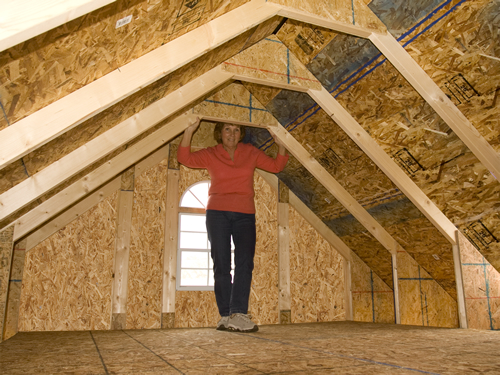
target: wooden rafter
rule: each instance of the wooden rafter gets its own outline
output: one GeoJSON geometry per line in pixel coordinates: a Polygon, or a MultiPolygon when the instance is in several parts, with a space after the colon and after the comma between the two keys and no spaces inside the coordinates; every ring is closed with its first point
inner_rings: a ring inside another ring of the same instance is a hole
{"type": "Polygon", "coordinates": [[[371,34],[369,38],[374,44],[399,72],[415,89],[472,152],[489,171],[494,175],[497,180],[500,180],[500,154],[496,152],[488,142],[477,130],[418,64],[406,51],[392,35],[371,34]]]}
{"type": "Polygon", "coordinates": [[[0,195],[0,220],[12,214],[63,182],[118,148],[128,143],[141,134],[175,113],[197,100],[232,78],[231,74],[223,71],[218,68],[214,68],[164,98],[157,101],[135,115],[127,119],[59,160],[0,195]]]}
{"type": "Polygon", "coordinates": [[[290,153],[339,201],[391,254],[395,254],[401,247],[398,243],[346,190],[341,186],[307,150],[286,130],[281,127],[269,127],[269,131],[275,135],[285,146],[290,153]]]}
{"type": "Polygon", "coordinates": [[[323,88],[322,90],[307,90],[310,96],[343,130],[366,154],[392,181],[420,211],[445,237],[451,244],[455,244],[455,235],[456,227],[411,179],[390,157],[350,114],[329,94],[327,90],[323,88]]]}
{"type": "Polygon", "coordinates": [[[165,126],[132,146],[120,154],[52,197],[15,221],[15,231],[14,235],[15,239],[19,239],[27,235],[36,228],[52,218],[80,199],[84,198],[91,192],[152,152],[167,143],[183,131],[194,119],[193,115],[182,115],[175,119],[165,126]]]}

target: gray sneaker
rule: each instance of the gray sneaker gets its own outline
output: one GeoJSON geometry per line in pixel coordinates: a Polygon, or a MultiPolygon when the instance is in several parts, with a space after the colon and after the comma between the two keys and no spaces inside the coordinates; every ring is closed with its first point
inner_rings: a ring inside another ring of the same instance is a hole
{"type": "Polygon", "coordinates": [[[231,315],[229,320],[228,327],[229,330],[241,332],[254,332],[258,331],[258,327],[255,323],[251,321],[251,315],[247,314],[237,313],[231,315]]]}
{"type": "Polygon", "coordinates": [[[223,316],[219,321],[217,324],[216,330],[227,330],[228,328],[229,316],[223,316]]]}

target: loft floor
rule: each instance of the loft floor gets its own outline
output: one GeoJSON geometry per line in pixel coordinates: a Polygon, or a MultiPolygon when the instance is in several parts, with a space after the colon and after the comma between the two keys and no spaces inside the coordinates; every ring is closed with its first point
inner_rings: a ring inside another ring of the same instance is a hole
{"type": "Polygon", "coordinates": [[[180,374],[274,374],[278,373],[295,374],[435,374],[500,373],[500,332],[421,327],[349,322],[261,326],[259,332],[248,334],[217,331],[211,328],[195,329],[105,331],[53,332],[23,332],[0,344],[0,373],[5,374],[180,374]]]}

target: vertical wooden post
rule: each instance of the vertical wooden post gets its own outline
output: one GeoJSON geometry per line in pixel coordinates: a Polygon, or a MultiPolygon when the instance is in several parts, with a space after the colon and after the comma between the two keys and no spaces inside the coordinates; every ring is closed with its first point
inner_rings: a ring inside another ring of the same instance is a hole
{"type": "Polygon", "coordinates": [[[165,246],[163,270],[162,310],[161,323],[161,328],[174,328],[175,322],[175,304],[176,282],[177,258],[178,232],[179,183],[180,171],[176,169],[168,169],[167,182],[166,204],[167,210],[166,214],[165,237],[165,246]]]}
{"type": "Polygon", "coordinates": [[[278,186],[278,257],[279,299],[278,303],[279,307],[279,318],[280,324],[291,324],[291,303],[290,280],[290,264],[289,241],[289,189],[279,181],[278,186]]]}
{"type": "Polygon", "coordinates": [[[117,234],[114,258],[113,279],[111,311],[111,330],[121,330],[126,328],[126,308],[128,289],[128,279],[129,263],[130,241],[132,212],[134,191],[134,166],[122,174],[121,188],[118,198],[117,221],[117,234]]]}
{"type": "Polygon", "coordinates": [[[353,313],[352,292],[351,265],[351,261],[347,260],[348,259],[343,258],[344,271],[345,291],[345,318],[348,322],[353,320],[353,313]]]}
{"type": "Polygon", "coordinates": [[[462,269],[462,265],[460,253],[460,247],[459,234],[458,229],[455,233],[456,237],[456,244],[452,246],[456,284],[457,294],[457,300],[459,320],[459,327],[464,329],[468,328],[466,309],[465,293],[464,289],[462,269]]]}
{"type": "Polygon", "coordinates": [[[397,254],[392,254],[392,260],[393,282],[393,287],[394,303],[395,323],[397,324],[401,324],[400,310],[399,301],[400,301],[399,296],[399,282],[397,270],[397,254]]]}
{"type": "Polygon", "coordinates": [[[25,239],[15,244],[12,256],[10,275],[8,287],[8,291],[5,309],[5,318],[3,330],[3,339],[5,340],[13,336],[18,332],[19,314],[22,286],[27,240],[25,239]]]}
{"type": "Polygon", "coordinates": [[[14,226],[6,228],[0,232],[0,342],[2,342],[4,338],[4,325],[6,318],[6,311],[9,288],[9,282],[11,271],[12,256],[14,245],[13,241],[14,231],[14,226]]]}

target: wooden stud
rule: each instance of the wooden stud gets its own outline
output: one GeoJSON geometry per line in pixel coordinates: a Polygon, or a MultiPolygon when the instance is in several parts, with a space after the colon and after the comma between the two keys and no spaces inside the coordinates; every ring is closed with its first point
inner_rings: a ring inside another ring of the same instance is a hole
{"type": "Polygon", "coordinates": [[[278,296],[279,318],[280,324],[291,324],[291,303],[290,280],[290,259],[289,236],[289,213],[288,192],[288,188],[282,184],[279,184],[278,199],[278,207],[277,211],[278,215],[278,296]]]}
{"type": "Polygon", "coordinates": [[[19,312],[23,274],[26,250],[25,249],[26,241],[24,240],[15,244],[12,255],[7,297],[4,316],[5,315],[2,334],[2,340],[6,340],[15,335],[18,331],[19,312]]]}
{"type": "Polygon", "coordinates": [[[175,320],[175,299],[176,289],[177,267],[178,224],[179,196],[179,184],[180,174],[179,170],[169,169],[167,176],[167,185],[166,204],[167,210],[166,214],[165,237],[165,250],[163,260],[163,264],[162,305],[161,328],[174,328],[175,320]]]}
{"type": "MultiPolygon", "coordinates": [[[[110,107],[114,104],[219,46],[276,15],[279,7],[260,0],[253,0],[205,24],[146,54],[30,115],[0,132],[0,169],[76,126],[86,120],[110,107]]],[[[203,85],[199,84],[197,88],[201,89],[203,85]]]]}
{"type": "Polygon", "coordinates": [[[500,156],[488,142],[477,130],[418,64],[406,51],[393,36],[388,33],[384,35],[380,34],[372,34],[369,38],[372,42],[401,74],[436,112],[490,172],[494,175],[497,180],[500,180],[500,156]]]}
{"type": "Polygon", "coordinates": [[[9,282],[11,270],[12,258],[14,243],[13,237],[14,235],[14,227],[10,226],[0,231],[0,342],[3,341],[4,324],[6,315],[6,309],[9,287],[9,282]]]}
{"type": "Polygon", "coordinates": [[[346,320],[351,321],[353,320],[353,314],[352,291],[352,282],[351,271],[352,273],[351,265],[351,261],[344,258],[343,261],[344,271],[345,305],[345,312],[346,320]]]}
{"type": "Polygon", "coordinates": [[[466,305],[465,293],[463,281],[462,264],[460,253],[460,248],[459,233],[457,229],[456,234],[456,244],[452,245],[453,258],[454,262],[455,277],[457,294],[457,299],[459,323],[459,327],[464,329],[468,328],[466,305]]]}
{"type": "Polygon", "coordinates": [[[128,282],[129,260],[132,213],[134,198],[133,182],[134,176],[134,168],[130,168],[131,173],[124,172],[121,177],[121,188],[118,197],[117,220],[117,232],[114,256],[113,277],[111,309],[111,320],[110,329],[115,330],[122,330],[126,328],[126,319],[128,287],[128,282]]]}
{"type": "Polygon", "coordinates": [[[321,90],[309,90],[308,92],[312,99],[316,101],[322,108],[370,158],[393,182],[449,241],[454,245],[456,227],[435,205],[423,192],[389,156],[349,113],[339,104],[325,88],[321,90]]]}
{"type": "Polygon", "coordinates": [[[15,221],[15,228],[14,239],[22,238],[34,229],[53,217],[78,200],[87,195],[95,189],[156,149],[168,142],[184,130],[195,117],[183,114],[162,128],[132,146],[117,156],[49,199],[15,221]]]}
{"type": "Polygon", "coordinates": [[[32,176],[0,195],[0,221],[33,201],[42,195],[118,148],[126,144],[144,132],[180,110],[182,108],[203,96],[217,87],[231,79],[231,74],[222,72],[219,68],[214,68],[181,88],[161,99],[99,136],[32,176]]]}
{"type": "Polygon", "coordinates": [[[401,320],[399,302],[400,301],[399,294],[399,281],[397,269],[397,254],[392,254],[392,265],[393,285],[394,307],[395,324],[401,324],[401,320]]]}
{"type": "Polygon", "coordinates": [[[0,51],[3,51],[11,47],[28,40],[47,31],[93,11],[113,2],[117,0],[74,0],[70,1],[52,0],[46,0],[42,2],[35,0],[25,0],[23,1],[10,1],[2,5],[2,31],[0,39],[0,51]]]}
{"type": "Polygon", "coordinates": [[[401,247],[395,239],[366,211],[319,163],[315,158],[311,156],[299,142],[286,130],[282,127],[269,127],[269,131],[275,135],[284,144],[287,149],[337,200],[391,253],[396,254],[401,247]]]}

